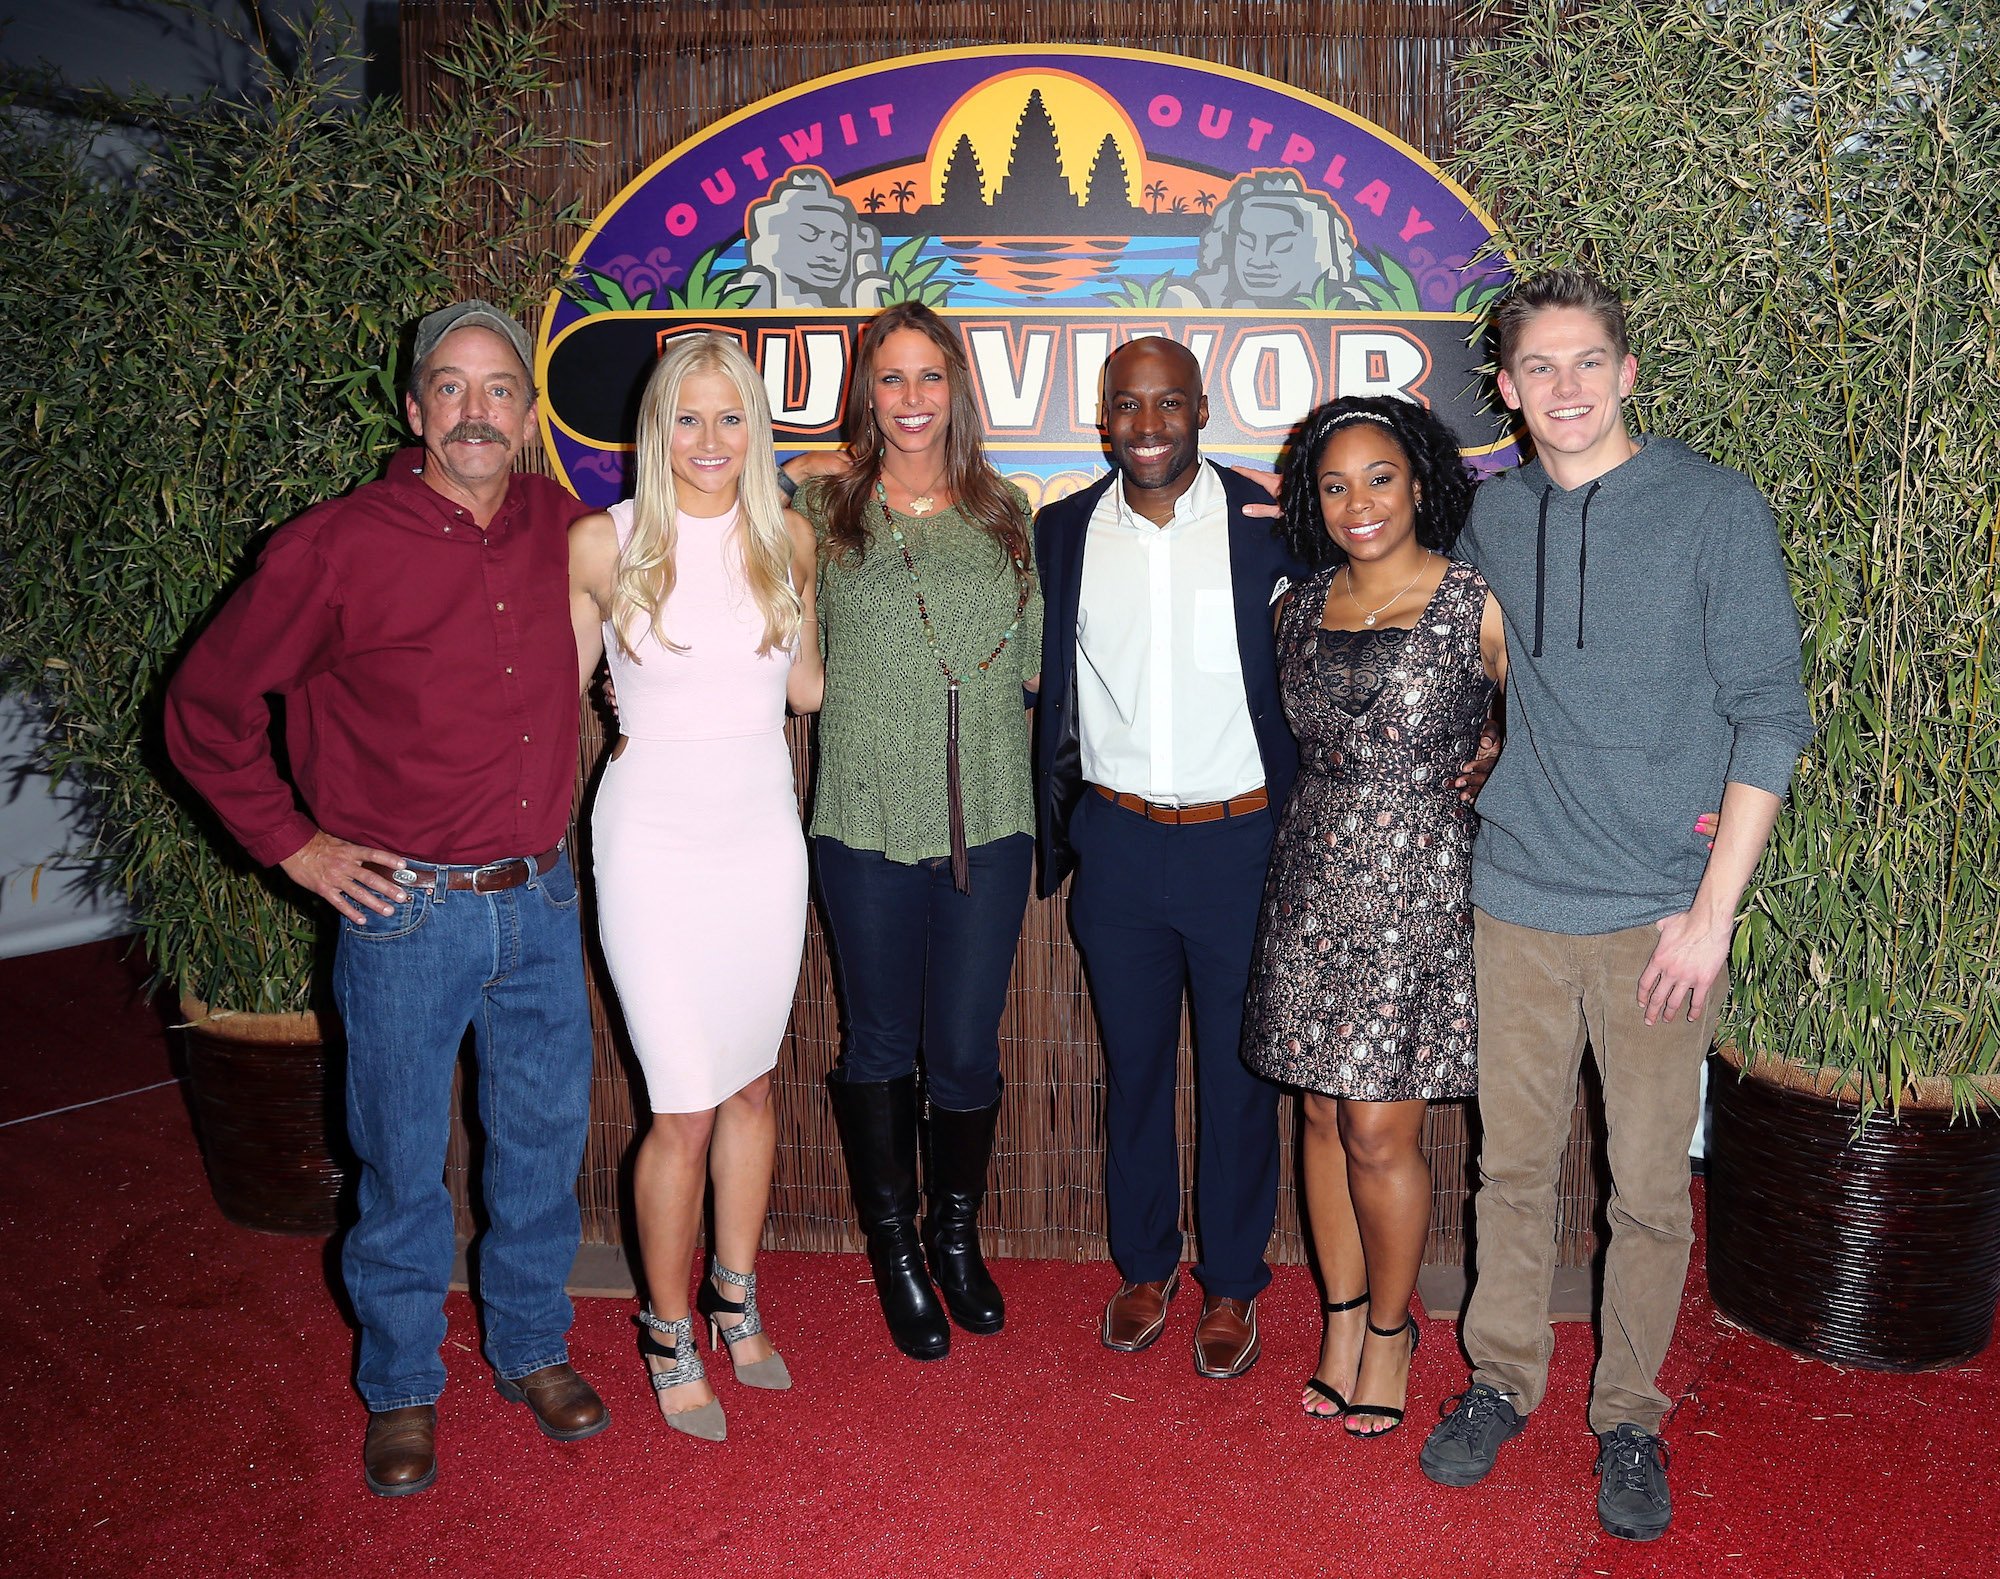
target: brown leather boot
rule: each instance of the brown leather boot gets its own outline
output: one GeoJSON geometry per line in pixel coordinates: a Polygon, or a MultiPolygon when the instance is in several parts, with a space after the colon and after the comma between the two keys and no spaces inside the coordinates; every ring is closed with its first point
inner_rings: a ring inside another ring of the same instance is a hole
{"type": "Polygon", "coordinates": [[[371,1413],[364,1442],[364,1476],[369,1489],[378,1496],[391,1497],[411,1495],[428,1489],[436,1479],[435,1431],[436,1413],[435,1405],[418,1405],[371,1413]]]}
{"type": "Polygon", "coordinates": [[[610,1424],[609,1412],[596,1391],[565,1362],[546,1366],[515,1380],[496,1376],[496,1389],[506,1401],[527,1403],[542,1433],[558,1441],[576,1441],[595,1435],[610,1424]]]}

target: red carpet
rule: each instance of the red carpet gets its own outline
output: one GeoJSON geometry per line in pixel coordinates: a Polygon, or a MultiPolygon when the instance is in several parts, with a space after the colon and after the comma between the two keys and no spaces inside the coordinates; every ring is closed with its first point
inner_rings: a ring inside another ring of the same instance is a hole
{"type": "MultiPolygon", "coordinates": [[[[1008,1331],[989,1340],[956,1335],[950,1360],[920,1367],[889,1348],[858,1258],[787,1254],[763,1259],[762,1302],[798,1382],[791,1394],[759,1394],[718,1379],[732,1439],[715,1448],[668,1433],[652,1414],[625,1301],[580,1300],[572,1350],[614,1409],[612,1430],[581,1445],[551,1444],[491,1391],[466,1299],[453,1296],[437,1488],[399,1503],[369,1497],[358,1473],[363,1414],[348,1384],[350,1345],[317,1243],[262,1236],[226,1225],[210,1203],[179,1089],[171,1086],[0,1129],[0,1337],[7,1493],[0,1562],[8,1574],[584,1575],[1155,1576],[1194,1574],[1992,1576],[2000,1567],[1989,1478],[2000,1381],[1992,1354],[1964,1370],[1915,1378],[1842,1371],[1795,1357],[1718,1322],[1696,1271],[1663,1384],[1681,1400],[1669,1427],[1677,1521],[1660,1543],[1635,1548],[1598,1532],[1584,1406],[1591,1337],[1576,1324],[1560,1329],[1550,1398],[1483,1487],[1447,1492],[1421,1477],[1414,1456],[1437,1401],[1465,1378],[1450,1325],[1428,1322],[1413,1381],[1411,1427],[1381,1443],[1354,1442],[1294,1408],[1317,1339],[1311,1287],[1302,1269],[1282,1269],[1263,1306],[1265,1358],[1241,1383],[1200,1381],[1186,1355],[1194,1301],[1182,1293],[1167,1340],[1137,1358],[1104,1352],[1093,1327],[1113,1275],[1102,1265],[1002,1262],[1008,1331]]],[[[104,945],[0,964],[0,1122],[169,1078],[157,1022],[104,945]]]]}

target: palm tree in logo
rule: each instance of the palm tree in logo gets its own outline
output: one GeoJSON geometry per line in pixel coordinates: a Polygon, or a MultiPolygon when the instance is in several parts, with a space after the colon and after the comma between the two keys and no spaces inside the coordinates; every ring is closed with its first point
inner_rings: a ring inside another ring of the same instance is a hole
{"type": "Polygon", "coordinates": [[[898,214],[908,214],[907,203],[916,196],[917,189],[912,181],[902,180],[893,184],[890,190],[890,196],[898,203],[898,214]]]}
{"type": "Polygon", "coordinates": [[[1170,212],[1177,215],[1184,214],[1189,211],[1188,199],[1184,196],[1176,196],[1170,206],[1170,212]]]}
{"type": "Polygon", "coordinates": [[[862,206],[871,214],[879,213],[884,206],[886,201],[880,191],[872,189],[867,193],[862,206]]]}
{"type": "Polygon", "coordinates": [[[1158,213],[1158,201],[1166,195],[1168,189],[1164,181],[1157,180],[1146,185],[1143,190],[1146,197],[1152,201],[1152,212],[1158,213]]]}
{"type": "Polygon", "coordinates": [[[1211,213],[1217,201],[1216,195],[1206,191],[1199,191],[1196,195],[1194,200],[1195,204],[1204,215],[1211,213]]]}

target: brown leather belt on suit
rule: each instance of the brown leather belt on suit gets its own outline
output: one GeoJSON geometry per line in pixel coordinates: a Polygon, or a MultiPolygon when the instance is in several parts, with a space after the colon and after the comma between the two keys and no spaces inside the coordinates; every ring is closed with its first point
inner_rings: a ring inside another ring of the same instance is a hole
{"type": "Polygon", "coordinates": [[[1261,786],[1227,800],[1214,801],[1179,807],[1156,804],[1128,792],[1116,792],[1103,785],[1091,784],[1090,788],[1122,808],[1146,817],[1152,821],[1169,824],[1200,824],[1245,815],[1265,809],[1269,806],[1268,788],[1261,786]]]}
{"type": "Polygon", "coordinates": [[[478,866],[433,867],[413,865],[392,868],[375,862],[362,863],[370,870],[405,888],[434,890],[441,885],[448,891],[465,891],[488,893],[513,889],[553,869],[563,853],[563,843],[536,856],[508,858],[478,866]]]}

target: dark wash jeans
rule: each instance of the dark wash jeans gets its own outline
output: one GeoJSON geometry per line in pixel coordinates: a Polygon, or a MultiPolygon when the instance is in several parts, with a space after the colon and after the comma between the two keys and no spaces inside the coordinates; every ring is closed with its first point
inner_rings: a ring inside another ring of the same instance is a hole
{"type": "Polygon", "coordinates": [[[445,1386],[443,1308],[454,1251],[453,1217],[444,1174],[454,1067],[468,1024],[475,1032],[479,1118],[485,1132],[484,1201],[489,1221],[479,1252],[479,1287],[486,1314],[486,1355],[498,1373],[512,1379],[566,1359],[572,1307],[564,1287],[581,1235],[575,1183],[587,1132],[592,1043],[583,972],[576,880],[566,853],[549,872],[517,888],[488,894],[414,891],[392,918],[367,912],[364,924],[341,921],[333,990],[347,1040],[347,1112],[351,1143],[360,1160],[358,1221],[342,1245],[343,1275],[361,1327],[356,1386],[370,1411],[433,1403],[445,1386]]]}
{"type": "Polygon", "coordinates": [[[1032,835],[1018,833],[969,849],[970,893],[957,893],[945,858],[908,864],[822,836],[812,839],[815,872],[828,925],[846,1033],[839,1067],[844,1080],[873,1083],[910,1075],[922,1050],[929,1099],[950,1112],[987,1108],[1000,1092],[998,1028],[1025,912],[1034,850],[1032,835]]]}

